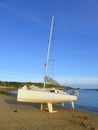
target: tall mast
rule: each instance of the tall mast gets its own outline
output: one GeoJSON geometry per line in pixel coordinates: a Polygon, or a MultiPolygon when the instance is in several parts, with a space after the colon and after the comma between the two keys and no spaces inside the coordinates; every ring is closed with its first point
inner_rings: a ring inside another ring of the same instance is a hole
{"type": "MultiPolygon", "coordinates": [[[[46,59],[45,68],[45,77],[47,74],[48,66],[49,56],[50,52],[50,48],[52,36],[53,24],[54,20],[54,16],[52,16],[52,19],[50,29],[50,34],[48,44],[48,50],[46,59]]],[[[44,88],[46,84],[44,80],[44,88]]]]}

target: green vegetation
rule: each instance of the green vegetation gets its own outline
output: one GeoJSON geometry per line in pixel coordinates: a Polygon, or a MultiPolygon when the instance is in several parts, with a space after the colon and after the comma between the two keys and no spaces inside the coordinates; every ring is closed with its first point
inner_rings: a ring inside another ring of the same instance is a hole
{"type": "MultiPolygon", "coordinates": [[[[13,87],[17,89],[20,87],[23,87],[25,85],[30,86],[28,85],[32,85],[32,84],[41,88],[45,85],[42,83],[38,83],[32,82],[34,83],[30,82],[9,82],[7,81],[3,82],[5,81],[0,81],[0,86],[13,87]]],[[[76,89],[78,88],[74,88],[69,86],[58,86],[50,84],[48,84],[47,83],[46,88],[50,88],[63,89],[69,89],[74,90],[72,89],[76,89]]]]}
{"type": "MultiPolygon", "coordinates": [[[[30,82],[12,82],[4,81],[6,82],[0,81],[0,86],[13,87],[17,88],[22,87],[25,85],[27,85],[28,86],[33,84],[34,85],[40,87],[40,88],[44,86],[44,84],[42,83],[38,83],[32,82],[34,83],[30,82]]],[[[56,88],[60,89],[61,88],[62,90],[63,87],[50,84],[47,84],[46,87],[49,88],[56,88]]]]}
{"type": "Polygon", "coordinates": [[[8,91],[0,91],[0,94],[10,95],[12,94],[8,93],[8,91]]]}
{"type": "Polygon", "coordinates": [[[31,85],[33,83],[29,82],[9,82],[7,81],[3,82],[5,81],[0,81],[0,86],[13,87],[17,87],[15,88],[21,87],[25,85],[31,85]]]}

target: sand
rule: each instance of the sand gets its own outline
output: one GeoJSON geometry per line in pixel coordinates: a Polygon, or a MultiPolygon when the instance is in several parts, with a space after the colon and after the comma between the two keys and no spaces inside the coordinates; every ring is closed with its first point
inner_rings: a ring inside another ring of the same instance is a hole
{"type": "Polygon", "coordinates": [[[95,115],[88,112],[78,111],[80,110],[74,110],[67,108],[63,108],[56,106],[54,106],[54,110],[56,110],[59,112],[55,113],[49,113],[46,111],[41,111],[39,107],[41,106],[39,104],[25,103],[17,103],[16,98],[15,96],[11,96],[0,94],[0,130],[98,130],[98,115],[95,115]]]}

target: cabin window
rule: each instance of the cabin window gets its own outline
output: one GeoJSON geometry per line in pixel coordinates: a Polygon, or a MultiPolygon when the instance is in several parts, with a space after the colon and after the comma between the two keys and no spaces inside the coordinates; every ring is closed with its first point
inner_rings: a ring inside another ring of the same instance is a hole
{"type": "Polygon", "coordinates": [[[52,93],[56,92],[54,90],[50,90],[51,94],[52,93]]]}

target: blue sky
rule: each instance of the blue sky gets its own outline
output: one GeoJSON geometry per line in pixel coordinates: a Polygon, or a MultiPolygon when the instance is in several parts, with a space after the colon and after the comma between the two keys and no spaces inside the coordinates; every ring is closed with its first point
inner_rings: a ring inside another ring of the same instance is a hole
{"type": "Polygon", "coordinates": [[[54,15],[54,22],[52,39],[50,56],[50,60],[56,59],[54,61],[49,63],[48,74],[53,77],[57,80],[62,84],[98,84],[98,1],[96,0],[37,0],[0,0],[0,80],[7,81],[26,81],[39,82],[43,82],[44,72],[45,66],[44,66],[46,58],[48,43],[49,34],[50,26],[52,15],[54,15]]]}

